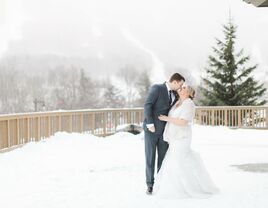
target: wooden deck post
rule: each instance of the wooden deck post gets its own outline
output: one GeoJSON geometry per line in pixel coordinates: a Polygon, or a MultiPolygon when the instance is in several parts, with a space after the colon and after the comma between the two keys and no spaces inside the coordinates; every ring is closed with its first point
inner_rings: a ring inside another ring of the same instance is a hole
{"type": "Polygon", "coordinates": [[[241,109],[238,109],[238,127],[241,127],[241,109]]]}
{"type": "Polygon", "coordinates": [[[107,132],[106,131],[107,119],[106,115],[107,116],[105,112],[101,115],[103,115],[103,133],[105,136],[107,132]]]}
{"type": "Polygon", "coordinates": [[[265,113],[266,115],[265,114],[266,127],[264,128],[268,129],[268,107],[265,108],[265,113]]]}
{"type": "Polygon", "coordinates": [[[19,119],[16,119],[16,130],[17,128],[16,134],[17,132],[16,137],[16,142],[18,146],[20,143],[20,132],[19,125],[20,127],[19,123],[19,119]]]}
{"type": "Polygon", "coordinates": [[[37,137],[35,141],[37,141],[41,140],[41,119],[39,115],[37,118],[37,137]]]}
{"type": "Polygon", "coordinates": [[[7,147],[11,147],[10,133],[10,122],[11,121],[7,120],[7,140],[8,144],[7,142],[7,147]]]}
{"type": "Polygon", "coordinates": [[[84,130],[84,128],[83,119],[84,119],[83,114],[80,114],[80,132],[81,134],[84,130]]]}

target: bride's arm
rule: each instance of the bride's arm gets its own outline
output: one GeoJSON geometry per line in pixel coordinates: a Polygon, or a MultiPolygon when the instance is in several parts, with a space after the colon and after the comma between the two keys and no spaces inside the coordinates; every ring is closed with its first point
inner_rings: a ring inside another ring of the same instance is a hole
{"type": "Polygon", "coordinates": [[[161,115],[157,118],[159,118],[159,120],[169,122],[175,124],[175,125],[184,126],[188,125],[188,124],[190,121],[183,119],[171,117],[163,115],[161,115]]]}

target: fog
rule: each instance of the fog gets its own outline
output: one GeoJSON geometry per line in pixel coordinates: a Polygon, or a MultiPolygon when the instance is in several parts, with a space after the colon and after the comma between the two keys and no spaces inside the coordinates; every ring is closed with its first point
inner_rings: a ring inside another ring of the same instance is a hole
{"type": "MultiPolygon", "coordinates": [[[[83,59],[91,58],[93,67],[99,67],[101,72],[107,71],[111,72],[127,64],[133,64],[139,66],[150,67],[156,58],[161,62],[165,68],[184,68],[192,71],[195,77],[206,66],[207,56],[212,52],[211,48],[215,43],[215,37],[222,38],[222,25],[228,21],[230,11],[235,23],[238,27],[237,36],[237,48],[244,48],[246,52],[252,56],[252,60],[259,63],[259,73],[264,73],[267,68],[268,47],[267,43],[268,31],[268,13],[266,8],[257,8],[240,0],[205,0],[201,1],[157,0],[137,0],[133,1],[127,0],[78,0],[74,1],[58,0],[1,0],[0,14],[1,46],[1,56],[7,55],[52,55],[73,58],[70,62],[83,63],[83,59]],[[136,45],[125,36],[121,29],[128,31],[142,46],[136,45]]],[[[94,69],[88,69],[95,73],[94,69]]]]}

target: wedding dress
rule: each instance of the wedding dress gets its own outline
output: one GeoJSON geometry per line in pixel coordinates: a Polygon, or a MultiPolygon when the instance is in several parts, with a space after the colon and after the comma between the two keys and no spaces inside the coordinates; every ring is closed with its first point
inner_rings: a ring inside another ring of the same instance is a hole
{"type": "MultiPolygon", "coordinates": [[[[156,178],[155,189],[155,195],[166,198],[187,198],[189,197],[206,198],[219,191],[218,190],[210,178],[202,161],[198,153],[194,152],[190,147],[192,136],[191,127],[191,123],[186,126],[179,126],[171,123],[167,123],[165,129],[163,136],[164,140],[169,143],[169,148],[164,159],[160,170],[156,178]]],[[[186,99],[179,107],[173,106],[169,113],[169,116],[184,119],[189,121],[193,120],[195,113],[195,105],[191,99],[186,99]]]]}

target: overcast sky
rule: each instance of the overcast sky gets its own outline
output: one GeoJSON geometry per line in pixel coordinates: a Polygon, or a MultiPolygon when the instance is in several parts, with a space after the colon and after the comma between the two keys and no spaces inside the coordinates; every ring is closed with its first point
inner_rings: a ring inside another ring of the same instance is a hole
{"type": "Polygon", "coordinates": [[[55,0],[0,0],[0,56],[9,51],[13,53],[40,54],[56,54],[66,56],[79,56],[83,57],[94,56],[100,59],[104,59],[112,54],[124,57],[128,47],[136,48],[142,53],[156,57],[166,65],[183,67],[195,70],[204,67],[207,61],[207,57],[211,52],[211,46],[215,45],[215,37],[222,38],[222,24],[227,22],[230,10],[235,23],[238,27],[238,38],[237,45],[239,49],[243,47],[247,54],[251,55],[254,61],[260,64],[259,72],[267,70],[268,60],[268,8],[257,8],[240,0],[204,0],[200,1],[174,0],[55,0]]]}

